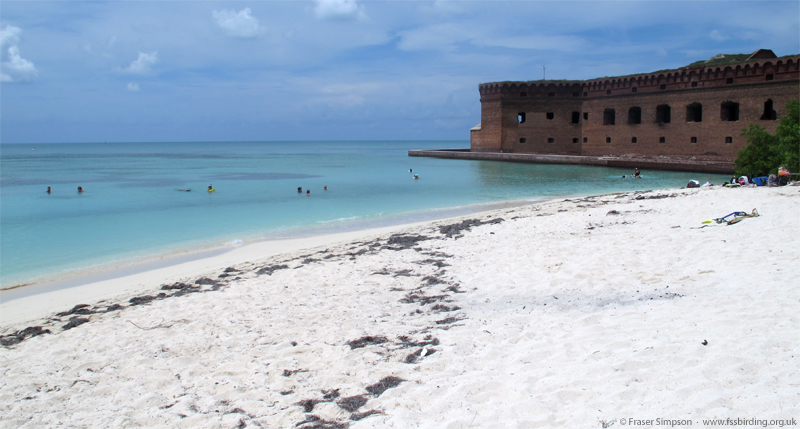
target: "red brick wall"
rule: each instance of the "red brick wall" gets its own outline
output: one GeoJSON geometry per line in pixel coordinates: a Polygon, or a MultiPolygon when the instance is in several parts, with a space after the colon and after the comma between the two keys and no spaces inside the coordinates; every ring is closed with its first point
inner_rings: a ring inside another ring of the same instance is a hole
{"type": "Polygon", "coordinates": [[[759,85],[717,87],[706,89],[606,97],[586,100],[583,105],[584,111],[589,113],[589,120],[583,124],[583,135],[588,141],[582,145],[582,154],[594,156],[632,154],[685,156],[706,156],[728,158],[735,158],[737,153],[746,146],[746,139],[739,134],[752,122],[762,125],[770,132],[774,132],[778,120],[761,120],[765,102],[769,99],[773,99],[773,107],[779,118],[785,113],[784,107],[787,102],[798,97],[798,85],[789,81],[778,82],[774,81],[759,85]],[[731,122],[721,120],[721,104],[726,101],[739,102],[739,120],[731,122]],[[702,122],[687,122],[685,106],[695,102],[702,104],[702,122]],[[663,104],[671,106],[671,122],[664,124],[656,123],[656,106],[663,104]],[[628,113],[631,106],[642,107],[642,124],[628,125],[628,113]],[[616,112],[616,125],[603,125],[603,113],[606,108],[613,108],[616,112]],[[726,143],[725,137],[731,137],[732,143],[726,143]],[[691,143],[691,137],[696,137],[697,143],[691,143]],[[636,143],[631,142],[633,137],[637,139],[636,143]],[[606,138],[611,138],[611,143],[607,143],[606,138]],[[663,136],[665,143],[659,142],[663,136]]]}
{"type": "Polygon", "coordinates": [[[732,159],[747,144],[740,131],[754,121],[773,133],[778,121],[761,119],[766,101],[771,98],[779,119],[785,113],[784,104],[800,95],[799,55],[774,59],[760,59],[725,67],[699,67],[623,77],[578,81],[499,82],[479,85],[482,109],[482,130],[471,132],[471,147],[473,151],[583,155],[595,156],[631,154],[732,159]],[[722,121],[720,104],[727,101],[739,103],[739,121],[722,121]],[[702,122],[686,122],[686,106],[694,101],[703,105],[702,122]],[[656,107],[662,104],[671,106],[671,122],[663,124],[656,123],[656,107]],[[641,124],[628,124],[628,112],[633,105],[641,108],[641,124]],[[606,108],[616,109],[616,125],[603,125],[603,113],[606,108]],[[573,110],[581,112],[578,125],[570,123],[573,110]],[[526,115],[524,124],[517,121],[520,111],[526,115]],[[547,119],[547,112],[553,112],[553,119],[547,119]],[[588,120],[584,120],[584,112],[589,114],[588,120]]]}

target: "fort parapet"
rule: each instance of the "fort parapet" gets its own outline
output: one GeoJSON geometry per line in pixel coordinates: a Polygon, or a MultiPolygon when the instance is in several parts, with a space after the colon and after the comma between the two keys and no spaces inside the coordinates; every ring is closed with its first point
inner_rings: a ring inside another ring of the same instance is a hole
{"type": "Polygon", "coordinates": [[[480,84],[481,123],[470,131],[470,153],[521,154],[542,155],[542,160],[551,155],[629,159],[658,158],[662,164],[680,166],[681,158],[688,167],[678,169],[708,170],[701,165],[716,165],[715,170],[732,170],[736,154],[748,144],[739,133],[751,123],[760,124],[773,134],[787,102],[798,98],[800,87],[799,55],[776,57],[771,50],[761,49],[749,56],[742,56],[732,64],[711,65],[724,59],[717,57],[698,65],[651,73],[577,81],[555,81],[499,82],[480,84]]]}

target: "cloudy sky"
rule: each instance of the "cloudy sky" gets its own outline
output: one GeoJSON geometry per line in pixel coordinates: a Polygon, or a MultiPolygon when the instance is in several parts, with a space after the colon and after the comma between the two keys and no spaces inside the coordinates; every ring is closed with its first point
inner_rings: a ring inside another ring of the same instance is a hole
{"type": "Polygon", "coordinates": [[[358,140],[371,139],[469,139],[468,129],[480,122],[479,82],[541,79],[545,64],[547,79],[585,79],[675,68],[721,53],[748,53],[768,47],[780,56],[800,53],[800,1],[467,1],[445,0],[397,1],[355,0],[274,1],[118,1],[104,2],[3,0],[0,16],[0,143],[159,141],[358,140]]]}

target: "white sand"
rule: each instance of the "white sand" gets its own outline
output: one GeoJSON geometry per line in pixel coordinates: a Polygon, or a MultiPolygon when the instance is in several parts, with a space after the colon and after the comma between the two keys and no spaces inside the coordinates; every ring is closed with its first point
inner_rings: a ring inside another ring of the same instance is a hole
{"type": "MultiPolygon", "coordinates": [[[[389,236],[273,256],[265,260],[217,261],[214,272],[197,271],[185,281],[220,275],[219,268],[238,262],[241,277],[219,290],[163,299],[117,311],[86,316],[90,322],[62,332],[69,315],[56,321],[3,319],[3,334],[37,324],[53,331],[0,350],[0,427],[294,427],[301,422],[322,419],[296,427],[334,427],[335,422],[355,428],[582,427],[622,426],[622,419],[653,419],[652,424],[627,424],[632,427],[657,427],[655,419],[688,419],[701,428],[705,418],[800,419],[800,244],[800,188],[772,188],[672,190],[554,202],[470,216],[485,221],[501,217],[504,221],[476,226],[459,237],[444,238],[437,226],[455,223],[455,219],[405,229],[406,234],[431,237],[403,251],[385,248],[389,236]],[[762,216],[731,225],[700,227],[703,220],[756,207],[762,216]],[[336,401],[361,394],[365,402],[356,412],[381,411],[356,422],[336,401]],[[365,390],[389,375],[406,380],[377,396],[365,390]],[[386,342],[352,349],[346,343],[366,336],[385,337],[386,342]],[[253,271],[282,264],[288,267],[258,276],[253,271]],[[424,348],[427,355],[407,364],[407,356],[424,348]],[[319,400],[308,413],[299,401],[319,400]]],[[[137,294],[155,294],[162,283],[174,281],[177,272],[161,272],[137,294]]],[[[97,305],[127,304],[133,290],[97,305]]],[[[60,312],[84,301],[72,300],[59,307],[60,312]]]]}

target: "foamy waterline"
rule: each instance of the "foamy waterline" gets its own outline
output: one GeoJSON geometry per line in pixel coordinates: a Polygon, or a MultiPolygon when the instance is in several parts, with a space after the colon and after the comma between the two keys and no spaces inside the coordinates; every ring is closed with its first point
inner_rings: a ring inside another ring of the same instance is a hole
{"type": "Polygon", "coordinates": [[[314,224],[301,226],[277,228],[248,234],[230,234],[222,238],[151,249],[147,251],[118,255],[112,261],[93,262],[84,267],[63,270],[55,270],[26,278],[1,287],[0,302],[5,302],[28,294],[24,289],[34,290],[38,285],[77,285],[85,278],[86,281],[119,277],[158,268],[167,267],[224,253],[234,248],[261,242],[288,240],[367,230],[386,227],[441,220],[449,218],[544,202],[553,198],[535,198],[420,210],[388,215],[378,215],[319,221],[314,224]]]}

